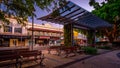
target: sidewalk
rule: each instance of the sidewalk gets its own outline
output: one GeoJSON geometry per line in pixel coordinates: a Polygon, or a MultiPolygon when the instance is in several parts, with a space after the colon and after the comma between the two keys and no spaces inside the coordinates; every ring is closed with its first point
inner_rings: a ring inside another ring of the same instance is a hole
{"type": "Polygon", "coordinates": [[[99,49],[98,52],[99,50],[99,55],[97,55],[91,56],[93,55],[78,54],[76,56],[72,56],[72,55],[71,53],[71,57],[66,58],[62,55],[63,56],[57,56],[55,52],[56,51],[51,51],[51,54],[48,54],[48,52],[45,47],[43,47],[39,49],[38,47],[38,50],[42,50],[42,51],[45,56],[45,58],[44,62],[43,62],[45,66],[42,66],[36,65],[33,67],[30,68],[120,68],[120,59],[117,54],[120,53],[120,50],[118,50],[112,51],[99,49]]]}
{"type": "MultiPolygon", "coordinates": [[[[101,54],[101,55],[92,56],[90,55],[81,54],[76,56],[65,58],[62,56],[58,56],[54,54],[54,52],[51,54],[47,54],[47,52],[45,49],[43,52],[45,55],[46,59],[44,61],[45,66],[43,67],[42,68],[120,68],[120,59],[118,58],[116,54],[120,52],[120,50],[113,51],[101,54]]],[[[42,67],[37,66],[34,68],[40,68],[42,67]]]]}
{"type": "Polygon", "coordinates": [[[114,51],[104,54],[103,54],[89,58],[89,59],[84,60],[84,63],[80,62],[73,64],[70,65],[63,68],[120,68],[120,60],[117,56],[116,54],[120,52],[120,50],[116,50],[118,51],[114,51]]]}

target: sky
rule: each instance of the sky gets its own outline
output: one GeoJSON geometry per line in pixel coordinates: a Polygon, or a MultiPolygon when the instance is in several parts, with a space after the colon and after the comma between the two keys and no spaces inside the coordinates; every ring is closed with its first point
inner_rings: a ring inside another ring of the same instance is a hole
{"type": "MultiPolygon", "coordinates": [[[[62,28],[62,25],[52,23],[44,21],[38,20],[36,19],[47,15],[51,12],[45,11],[47,10],[42,10],[37,7],[35,7],[36,9],[35,13],[37,16],[38,17],[34,18],[34,23],[38,24],[47,23],[48,23],[54,26],[55,27],[62,28]]],[[[69,0],[81,7],[85,9],[90,12],[95,9],[92,8],[94,7],[91,7],[89,4],[89,0],[69,0]]],[[[95,0],[99,2],[105,1],[103,0],[95,0]]],[[[31,18],[27,19],[30,21],[28,22],[32,22],[31,18]]]]}

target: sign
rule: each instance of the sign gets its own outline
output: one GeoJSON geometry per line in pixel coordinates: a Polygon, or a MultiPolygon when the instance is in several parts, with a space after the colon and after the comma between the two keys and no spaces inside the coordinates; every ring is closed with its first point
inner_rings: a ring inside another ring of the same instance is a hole
{"type": "Polygon", "coordinates": [[[39,39],[50,39],[50,37],[46,36],[40,36],[39,39]]]}

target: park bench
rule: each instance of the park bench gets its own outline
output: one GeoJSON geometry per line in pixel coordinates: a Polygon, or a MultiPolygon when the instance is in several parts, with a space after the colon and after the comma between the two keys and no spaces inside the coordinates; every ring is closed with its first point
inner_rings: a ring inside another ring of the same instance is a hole
{"type": "Polygon", "coordinates": [[[19,48],[17,49],[13,49],[16,51],[29,51],[29,48],[19,48]]]}
{"type": "Polygon", "coordinates": [[[42,65],[42,61],[44,60],[44,55],[43,57],[41,51],[33,50],[35,51],[28,51],[22,52],[24,51],[20,52],[19,51],[20,59],[20,68],[22,68],[23,64],[23,63],[28,62],[32,62],[30,61],[34,62],[33,61],[37,63],[41,63],[39,64],[42,65]],[[40,60],[39,62],[37,61],[40,60]]]}
{"type": "Polygon", "coordinates": [[[51,54],[51,51],[54,50],[55,50],[58,56],[60,53],[61,46],[50,46],[48,49],[48,54],[51,54]]]}
{"type": "Polygon", "coordinates": [[[0,54],[0,68],[6,66],[10,67],[11,66],[16,66],[14,67],[18,68],[18,61],[19,55],[13,51],[1,51],[0,54]]]}
{"type": "Polygon", "coordinates": [[[69,47],[65,46],[60,49],[65,52],[65,57],[69,57],[67,56],[72,53],[75,55],[76,55],[78,48],[75,46],[67,46],[69,47]]]}
{"type": "Polygon", "coordinates": [[[41,66],[44,59],[44,56],[41,51],[33,50],[35,51],[29,51],[29,49],[27,48],[23,48],[25,49],[22,48],[20,49],[16,49],[2,50],[0,52],[0,68],[6,66],[13,66],[13,64],[16,68],[20,67],[21,68],[23,63],[26,62],[33,61],[37,62],[37,59],[39,61],[38,64],[39,62],[41,66]]]}

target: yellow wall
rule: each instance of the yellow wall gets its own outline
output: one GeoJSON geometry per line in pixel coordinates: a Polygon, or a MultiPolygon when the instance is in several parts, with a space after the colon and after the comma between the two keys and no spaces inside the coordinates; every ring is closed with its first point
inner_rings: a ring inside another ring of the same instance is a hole
{"type": "Polygon", "coordinates": [[[13,41],[16,40],[16,46],[27,46],[29,41],[27,40],[29,39],[25,39],[25,41],[21,42],[22,41],[18,41],[18,39],[10,39],[10,47],[15,46],[13,41]]]}
{"type": "Polygon", "coordinates": [[[27,39],[25,39],[25,46],[27,46],[29,42],[29,40],[27,39]]]}
{"type": "Polygon", "coordinates": [[[74,35],[74,39],[77,39],[78,35],[78,32],[77,31],[73,31],[74,35]]]}
{"type": "Polygon", "coordinates": [[[10,47],[15,46],[13,41],[16,41],[16,46],[18,46],[18,39],[10,39],[10,47]]]}

